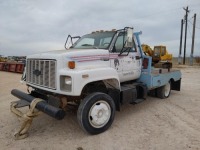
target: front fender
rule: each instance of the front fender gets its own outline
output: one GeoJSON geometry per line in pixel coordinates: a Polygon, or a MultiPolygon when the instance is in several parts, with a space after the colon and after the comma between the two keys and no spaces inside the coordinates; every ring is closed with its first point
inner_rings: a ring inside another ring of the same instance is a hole
{"type": "Polygon", "coordinates": [[[117,86],[116,88],[120,89],[120,83],[118,75],[116,70],[108,67],[109,68],[103,68],[89,69],[77,71],[74,75],[73,80],[73,94],[76,95],[80,95],[82,91],[82,90],[86,84],[97,81],[104,81],[110,79],[115,79],[113,80],[117,81],[117,86]]]}

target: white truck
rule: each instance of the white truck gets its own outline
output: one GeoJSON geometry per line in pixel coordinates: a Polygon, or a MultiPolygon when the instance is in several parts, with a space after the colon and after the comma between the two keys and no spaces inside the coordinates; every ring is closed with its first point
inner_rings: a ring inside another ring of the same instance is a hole
{"type": "MultiPolygon", "coordinates": [[[[32,109],[36,108],[41,111],[57,119],[64,119],[66,109],[70,106],[77,106],[77,119],[82,129],[91,134],[98,134],[103,132],[110,127],[114,119],[116,110],[119,111],[122,104],[128,103],[133,104],[138,103],[145,100],[148,92],[154,92],[156,96],[163,99],[169,97],[171,90],[176,90],[180,91],[181,79],[181,74],[179,70],[151,68],[151,57],[145,55],[142,50],[139,36],[142,32],[133,33],[133,28],[125,27],[125,29],[108,31],[98,31],[87,34],[79,38],[69,49],[63,50],[59,50],[27,56],[26,63],[26,67],[23,78],[24,79],[29,90],[29,95],[16,89],[14,89],[10,92],[21,100],[12,103],[11,108],[12,112],[20,116],[18,108],[29,105],[34,102],[35,104],[32,109]],[[52,104],[52,99],[60,103],[52,104]]],[[[21,136],[25,132],[19,131],[17,136],[21,136]]],[[[69,36],[72,42],[73,37],[69,36]]]]}

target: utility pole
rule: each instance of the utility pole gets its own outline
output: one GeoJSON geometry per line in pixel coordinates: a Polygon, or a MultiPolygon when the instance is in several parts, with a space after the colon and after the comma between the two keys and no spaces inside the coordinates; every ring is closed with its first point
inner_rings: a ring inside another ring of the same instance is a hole
{"type": "Polygon", "coordinates": [[[196,19],[196,14],[194,14],[193,28],[192,39],[191,53],[190,58],[190,65],[193,65],[193,59],[194,47],[195,33],[196,19]]]}
{"type": "Polygon", "coordinates": [[[180,41],[179,53],[178,64],[181,64],[181,60],[182,46],[182,42],[183,28],[183,18],[181,21],[181,28],[180,41]]]}
{"type": "Polygon", "coordinates": [[[185,61],[186,51],[186,47],[187,33],[187,28],[188,18],[188,14],[189,10],[188,9],[188,5],[186,8],[182,8],[186,11],[185,19],[186,23],[185,24],[185,35],[184,48],[184,54],[183,63],[185,66],[185,61]]]}

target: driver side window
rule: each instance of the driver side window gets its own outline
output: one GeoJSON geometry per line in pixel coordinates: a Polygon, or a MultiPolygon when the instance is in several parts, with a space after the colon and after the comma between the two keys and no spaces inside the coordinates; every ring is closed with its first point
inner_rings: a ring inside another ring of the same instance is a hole
{"type": "Polygon", "coordinates": [[[122,35],[118,36],[118,37],[115,44],[113,48],[113,52],[120,52],[122,50],[123,46],[123,35],[122,35]]]}
{"type": "MultiPolygon", "coordinates": [[[[124,42],[124,34],[121,33],[117,38],[117,39],[113,47],[112,52],[116,53],[120,53],[122,51],[124,44],[125,40],[124,42]]],[[[134,40],[133,41],[133,45],[134,43],[133,48],[131,48],[129,52],[133,52],[137,51],[136,48],[136,46],[134,40]]]]}

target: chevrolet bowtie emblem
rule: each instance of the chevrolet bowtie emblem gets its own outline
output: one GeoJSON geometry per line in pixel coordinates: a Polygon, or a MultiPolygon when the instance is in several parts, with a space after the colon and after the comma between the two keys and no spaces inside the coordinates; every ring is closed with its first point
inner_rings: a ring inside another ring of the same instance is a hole
{"type": "Polygon", "coordinates": [[[33,74],[37,76],[41,75],[41,71],[39,70],[35,70],[34,69],[33,74]]]}

